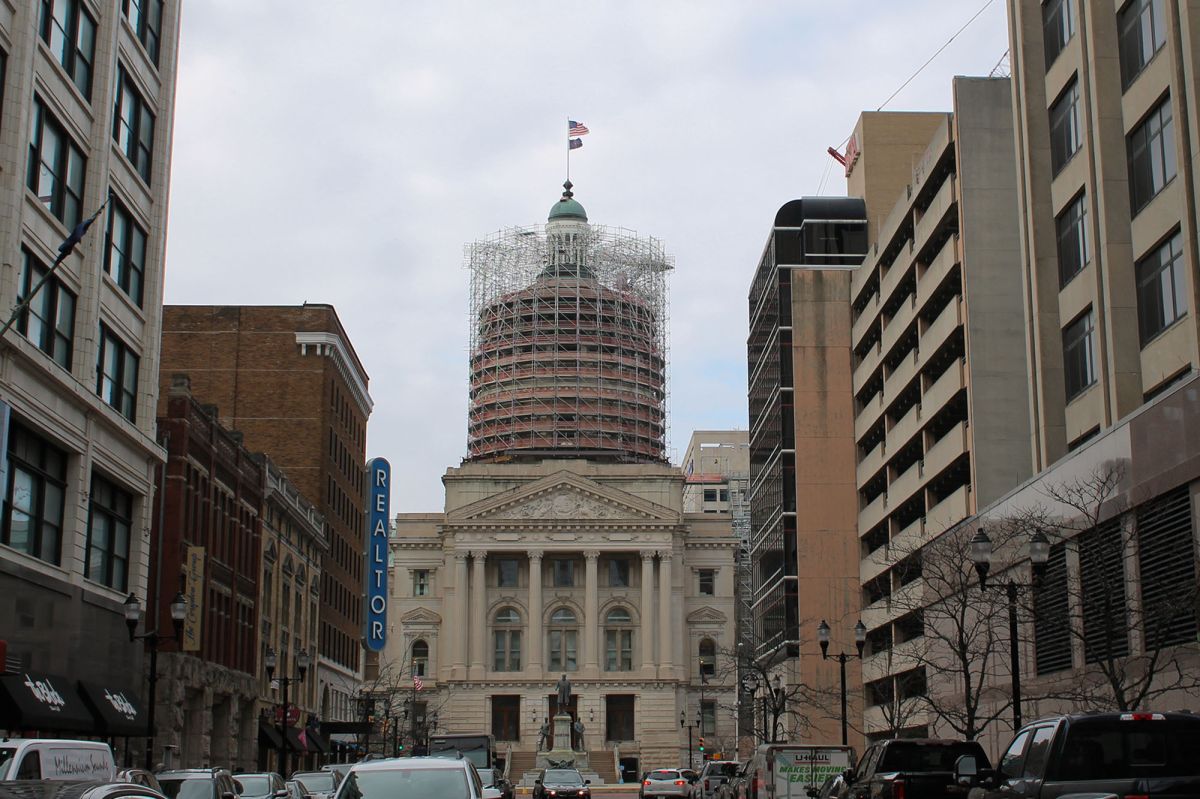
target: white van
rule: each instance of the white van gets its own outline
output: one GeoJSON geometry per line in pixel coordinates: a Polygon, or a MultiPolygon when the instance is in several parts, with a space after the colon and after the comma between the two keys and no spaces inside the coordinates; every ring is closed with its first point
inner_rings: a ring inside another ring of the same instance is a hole
{"type": "Polygon", "coordinates": [[[750,799],[806,799],[818,790],[827,778],[842,774],[855,765],[855,754],[853,748],[846,746],[818,746],[783,744],[764,744],[757,748],[747,767],[746,796],[750,799]]]}
{"type": "Polygon", "coordinates": [[[115,779],[116,767],[113,753],[109,745],[103,742],[57,739],[2,739],[0,743],[0,780],[29,779],[54,780],[94,780],[111,781],[115,779]]]}

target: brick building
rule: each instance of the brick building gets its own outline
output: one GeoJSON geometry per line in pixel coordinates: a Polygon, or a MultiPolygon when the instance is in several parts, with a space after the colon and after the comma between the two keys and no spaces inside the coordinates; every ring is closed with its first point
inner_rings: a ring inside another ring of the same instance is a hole
{"type": "Polygon", "coordinates": [[[178,747],[178,763],[186,768],[216,763],[237,768],[252,768],[256,761],[257,631],[264,477],[264,461],[243,447],[241,436],[220,426],[215,407],[200,404],[191,394],[186,376],[176,375],[163,395],[164,413],[158,418],[159,434],[168,451],[162,510],[153,520],[150,580],[162,598],[157,617],[169,618],[169,603],[177,585],[190,603],[181,641],[163,643],[159,658],[159,687],[156,713],[157,739],[161,745],[178,747]]]}
{"type": "Polygon", "coordinates": [[[266,453],[303,495],[311,500],[326,520],[330,552],[322,560],[318,629],[319,656],[316,665],[322,720],[351,720],[362,667],[361,633],[364,537],[364,483],[366,423],[372,407],[366,374],[332,305],[308,304],[301,306],[164,306],[162,374],[188,373],[194,395],[219,407],[221,425],[243,432],[247,447],[266,453]]]}

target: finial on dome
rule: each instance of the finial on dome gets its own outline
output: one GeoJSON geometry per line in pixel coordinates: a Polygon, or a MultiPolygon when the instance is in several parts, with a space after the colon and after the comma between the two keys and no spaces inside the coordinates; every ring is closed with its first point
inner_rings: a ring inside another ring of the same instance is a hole
{"type": "Polygon", "coordinates": [[[553,221],[557,219],[573,219],[587,222],[586,212],[581,204],[573,198],[573,185],[569,179],[563,183],[564,190],[560,199],[554,203],[547,221],[553,221]]]}
{"type": "Polygon", "coordinates": [[[564,182],[563,186],[564,188],[563,197],[570,200],[573,196],[573,192],[570,190],[574,187],[572,183],[569,179],[564,182]]]}

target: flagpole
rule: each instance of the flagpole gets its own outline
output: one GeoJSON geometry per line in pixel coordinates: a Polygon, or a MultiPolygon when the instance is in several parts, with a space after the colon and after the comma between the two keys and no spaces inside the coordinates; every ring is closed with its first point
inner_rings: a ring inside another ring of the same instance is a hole
{"type": "Polygon", "coordinates": [[[566,179],[568,183],[570,180],[570,155],[571,149],[570,144],[571,140],[570,133],[570,120],[568,117],[568,130],[566,154],[566,179]]]}

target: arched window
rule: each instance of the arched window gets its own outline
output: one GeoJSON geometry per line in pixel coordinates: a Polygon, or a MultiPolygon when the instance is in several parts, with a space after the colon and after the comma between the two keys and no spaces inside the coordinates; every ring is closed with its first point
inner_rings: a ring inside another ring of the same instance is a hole
{"type": "Polygon", "coordinates": [[[577,667],[577,646],[578,638],[577,619],[575,613],[568,608],[559,608],[552,613],[547,635],[548,643],[548,667],[550,671],[575,671],[577,667]]]}
{"type": "Polygon", "coordinates": [[[412,661],[411,668],[413,676],[426,676],[429,656],[429,648],[428,643],[423,640],[416,640],[412,646],[412,661]]]}
{"type": "Polygon", "coordinates": [[[633,634],[632,619],[628,610],[624,608],[615,608],[607,614],[605,621],[605,671],[631,671],[633,666],[632,649],[632,638],[633,634]]]}
{"type": "Polygon", "coordinates": [[[699,648],[699,659],[700,673],[702,677],[711,677],[715,675],[716,649],[714,641],[709,638],[705,638],[700,641],[699,648]]]}
{"type": "Polygon", "coordinates": [[[520,615],[513,607],[506,607],[498,610],[494,617],[494,671],[519,671],[521,667],[521,642],[520,615]]]}

